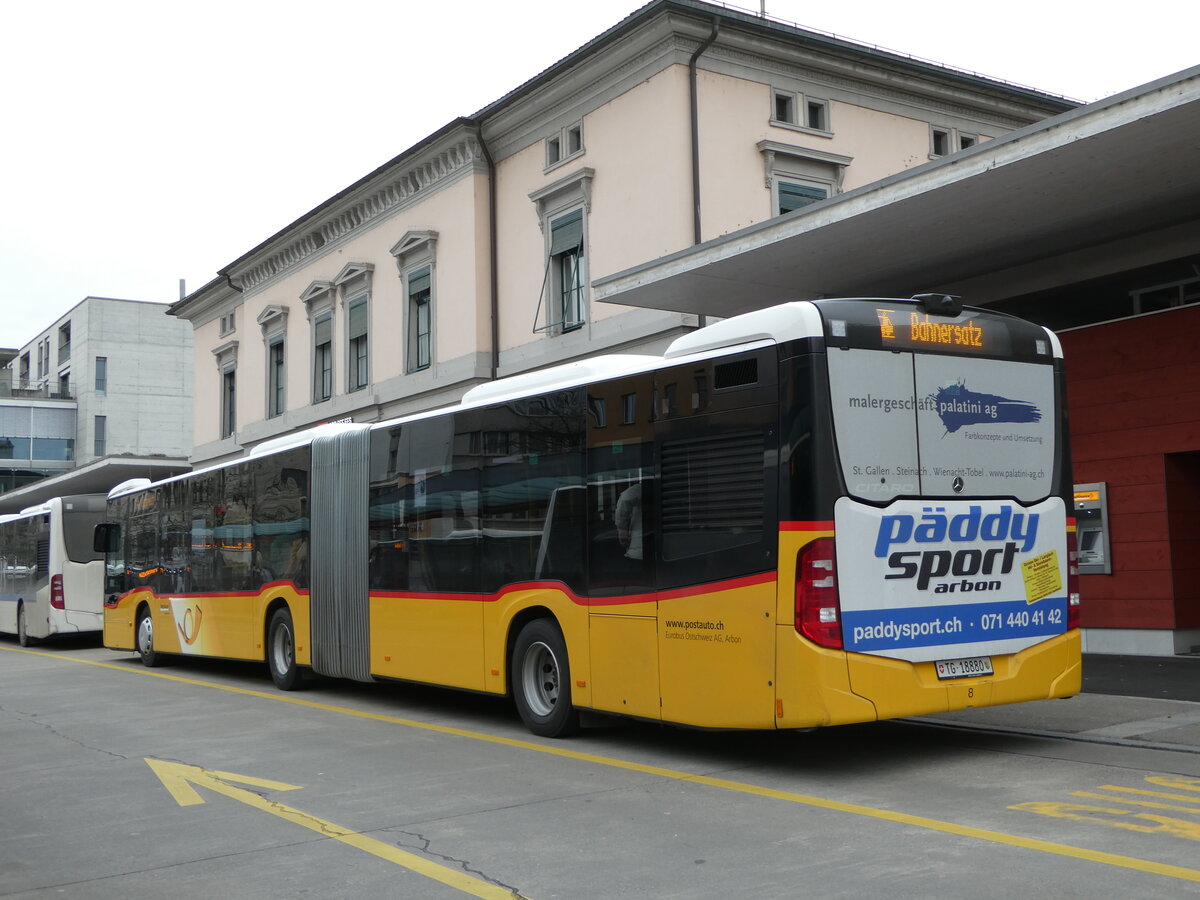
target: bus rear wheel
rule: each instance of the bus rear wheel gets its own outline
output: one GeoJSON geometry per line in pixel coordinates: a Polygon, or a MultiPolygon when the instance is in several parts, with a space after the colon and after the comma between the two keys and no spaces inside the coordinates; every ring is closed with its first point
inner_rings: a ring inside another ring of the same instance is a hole
{"type": "Polygon", "coordinates": [[[288,609],[282,608],[275,611],[271,617],[268,628],[267,651],[267,663],[273,682],[279,689],[287,691],[295,690],[300,686],[302,674],[295,658],[295,638],[292,618],[288,609]]]}
{"type": "Polygon", "coordinates": [[[17,614],[17,632],[19,645],[23,647],[29,647],[36,644],[37,640],[28,634],[25,610],[23,602],[18,605],[17,614]]]}
{"type": "Polygon", "coordinates": [[[157,651],[154,646],[154,632],[153,621],[148,609],[143,608],[139,613],[135,630],[136,649],[143,665],[150,668],[165,665],[166,660],[163,654],[157,651]]]}
{"type": "Polygon", "coordinates": [[[522,628],[515,643],[510,667],[514,699],[520,715],[528,729],[536,735],[555,738],[569,736],[579,730],[579,713],[571,704],[571,684],[567,650],[561,630],[553,620],[544,618],[531,621],[522,628]]]}

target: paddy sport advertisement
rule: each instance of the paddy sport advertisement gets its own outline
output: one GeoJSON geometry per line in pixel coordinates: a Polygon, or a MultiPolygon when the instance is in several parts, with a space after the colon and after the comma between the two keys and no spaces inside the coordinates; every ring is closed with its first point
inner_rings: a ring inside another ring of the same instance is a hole
{"type": "Polygon", "coordinates": [[[1059,497],[1047,497],[1052,485],[1055,448],[1053,368],[1048,365],[942,356],[852,350],[831,353],[829,361],[838,450],[850,495],[839,500],[834,510],[845,649],[917,662],[1016,652],[1066,630],[1066,507],[1059,497]]]}

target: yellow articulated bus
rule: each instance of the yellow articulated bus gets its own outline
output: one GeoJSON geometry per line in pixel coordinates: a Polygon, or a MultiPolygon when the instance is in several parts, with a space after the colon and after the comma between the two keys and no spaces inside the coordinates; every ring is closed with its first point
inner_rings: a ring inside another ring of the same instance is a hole
{"type": "Polygon", "coordinates": [[[360,680],[399,679],[512,696],[524,723],[537,735],[562,736],[577,729],[580,709],[708,728],[797,729],[1071,695],[1080,689],[1080,648],[1060,344],[1042,327],[934,294],[912,299],[796,301],[729,319],[677,339],[662,356],[604,356],[477,386],[456,407],[374,424],[328,425],[258,447],[245,459],[160,482],[119,485],[96,541],[109,551],[103,641],[154,666],[168,654],[264,660],[279,688],[294,689],[307,671],[360,680]]]}

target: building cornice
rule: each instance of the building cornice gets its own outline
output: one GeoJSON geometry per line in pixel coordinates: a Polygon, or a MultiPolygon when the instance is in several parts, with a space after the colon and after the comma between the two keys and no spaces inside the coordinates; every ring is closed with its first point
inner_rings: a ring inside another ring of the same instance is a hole
{"type": "Polygon", "coordinates": [[[266,243],[257,253],[244,258],[227,271],[245,290],[251,291],[295,269],[316,254],[371,227],[380,220],[410,205],[463,176],[483,169],[482,149],[475,135],[465,134],[431,152],[412,159],[399,158],[392,164],[378,171],[341,202],[298,222],[293,234],[281,235],[279,240],[266,243]]]}

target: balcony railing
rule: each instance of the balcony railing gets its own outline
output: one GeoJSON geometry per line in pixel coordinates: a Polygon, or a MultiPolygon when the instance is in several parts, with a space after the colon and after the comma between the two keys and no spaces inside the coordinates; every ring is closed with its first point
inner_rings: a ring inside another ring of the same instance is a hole
{"type": "Polygon", "coordinates": [[[0,397],[9,397],[21,399],[40,399],[71,400],[75,399],[72,385],[68,382],[44,382],[13,380],[11,381],[0,381],[0,397]]]}

